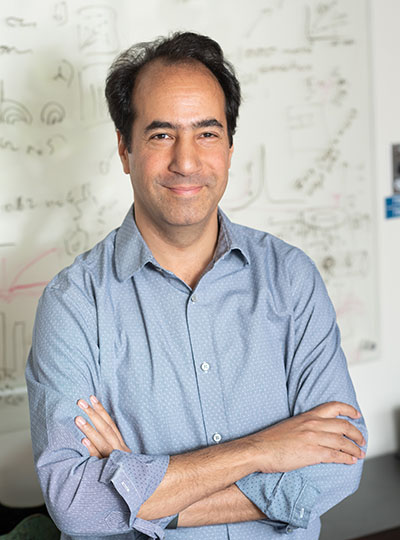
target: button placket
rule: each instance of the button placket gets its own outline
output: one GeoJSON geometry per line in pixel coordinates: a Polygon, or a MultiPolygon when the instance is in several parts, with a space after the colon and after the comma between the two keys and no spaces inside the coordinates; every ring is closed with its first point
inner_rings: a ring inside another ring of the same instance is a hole
{"type": "Polygon", "coordinates": [[[214,370],[212,365],[207,359],[214,358],[215,352],[209,343],[208,337],[213,330],[211,321],[208,315],[207,300],[207,294],[203,299],[204,291],[198,296],[197,291],[191,294],[188,298],[187,309],[187,319],[188,329],[192,350],[192,357],[197,374],[197,381],[206,437],[209,444],[213,445],[223,442],[222,432],[229,438],[229,433],[222,395],[221,382],[218,375],[218,369],[214,370]]]}

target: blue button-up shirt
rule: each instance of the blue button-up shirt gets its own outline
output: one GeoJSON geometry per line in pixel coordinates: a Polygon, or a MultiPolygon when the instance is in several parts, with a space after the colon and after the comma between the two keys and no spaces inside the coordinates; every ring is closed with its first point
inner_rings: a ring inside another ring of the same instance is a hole
{"type": "MultiPolygon", "coordinates": [[[[147,521],[135,517],[141,505],[156,489],[168,468],[169,456],[242,437],[328,401],[337,400],[358,406],[342,350],[333,307],[315,265],[302,251],[266,233],[234,224],[219,210],[219,236],[215,255],[194,289],[158,264],[136,227],[131,208],[122,226],[56,276],[45,290],[39,303],[27,372],[35,463],[48,508],[65,539],[108,537],[115,540],[146,538],[232,540],[281,538],[281,533],[289,533],[293,539],[317,539],[320,526],[319,515],[357,488],[362,465],[321,464],[282,474],[255,473],[237,481],[237,485],[266,515],[266,520],[186,529],[164,530],[171,518],[147,521]],[[118,426],[132,454],[116,450],[106,460],[89,456],[73,418],[82,413],[75,402],[92,394],[97,395],[118,426]]],[[[363,419],[353,422],[366,435],[363,419]]]]}

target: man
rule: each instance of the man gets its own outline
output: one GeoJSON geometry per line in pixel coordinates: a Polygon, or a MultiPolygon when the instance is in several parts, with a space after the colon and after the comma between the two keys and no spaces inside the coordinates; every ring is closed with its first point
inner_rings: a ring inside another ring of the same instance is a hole
{"type": "Polygon", "coordinates": [[[114,62],[107,81],[106,96],[117,131],[118,148],[124,172],[130,175],[135,200],[121,227],[63,271],[47,287],[39,303],[27,373],[36,466],[48,508],[64,538],[162,538],[254,540],[279,538],[282,532],[291,532],[294,539],[317,539],[320,531],[319,515],[357,488],[361,472],[365,431],[340,344],[334,311],[315,266],[301,251],[268,234],[231,223],[217,207],[227,184],[240,97],[239,85],[218,44],[207,37],[191,33],[178,33],[167,39],[130,48],[114,62]]]}

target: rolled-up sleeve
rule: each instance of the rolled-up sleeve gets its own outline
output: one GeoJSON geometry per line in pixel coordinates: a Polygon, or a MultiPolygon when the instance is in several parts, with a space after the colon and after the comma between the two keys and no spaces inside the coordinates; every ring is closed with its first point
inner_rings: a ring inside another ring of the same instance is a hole
{"type": "Polygon", "coordinates": [[[74,423],[74,418],[81,413],[76,400],[95,394],[101,398],[101,384],[97,338],[95,305],[87,294],[71,284],[60,281],[46,289],[39,303],[26,373],[31,417],[31,428],[35,465],[47,507],[58,528],[70,536],[105,536],[137,530],[151,538],[164,538],[164,529],[172,518],[168,517],[152,521],[146,521],[136,517],[141,505],[151,496],[162,480],[169,464],[169,455],[143,455],[114,450],[107,459],[92,458],[81,442],[83,436],[74,423]]]}
{"type": "MultiPolygon", "coordinates": [[[[292,416],[300,414],[318,405],[332,401],[340,401],[351,405],[360,410],[341,346],[339,330],[336,323],[336,314],[323,282],[313,262],[299,250],[293,250],[287,261],[286,268],[288,283],[292,298],[292,327],[286,365],[287,386],[290,411],[292,416]]],[[[263,473],[255,473],[238,481],[237,486],[267,517],[266,522],[278,529],[284,529],[289,532],[296,528],[307,528],[309,523],[356,490],[360,482],[363,460],[352,465],[338,464],[319,464],[284,473],[267,474],[263,473]]],[[[346,418],[359,429],[367,441],[367,431],[363,418],[355,420],[346,418]]]]}

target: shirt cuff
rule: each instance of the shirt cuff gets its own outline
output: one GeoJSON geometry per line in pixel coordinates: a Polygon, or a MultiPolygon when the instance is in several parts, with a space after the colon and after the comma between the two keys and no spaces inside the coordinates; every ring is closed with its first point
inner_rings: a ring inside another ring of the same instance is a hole
{"type": "MultiPolygon", "coordinates": [[[[152,494],[161,482],[166,472],[169,462],[169,456],[162,455],[158,456],[135,454],[123,452],[119,450],[114,450],[110,455],[100,477],[100,481],[106,484],[112,483],[127,505],[130,513],[129,522],[129,527],[133,528],[145,534],[151,538],[158,539],[164,538],[164,529],[172,519],[172,515],[167,517],[155,520],[145,520],[136,517],[137,513],[142,505],[152,494]]],[[[113,511],[112,520],[118,519],[113,511]]]]}
{"type": "Polygon", "coordinates": [[[288,533],[297,528],[307,528],[312,510],[320,493],[319,490],[306,481],[302,474],[298,471],[294,470],[287,473],[254,473],[243,478],[235,483],[244,494],[248,498],[266,515],[269,523],[279,529],[285,529],[288,533]]]}

